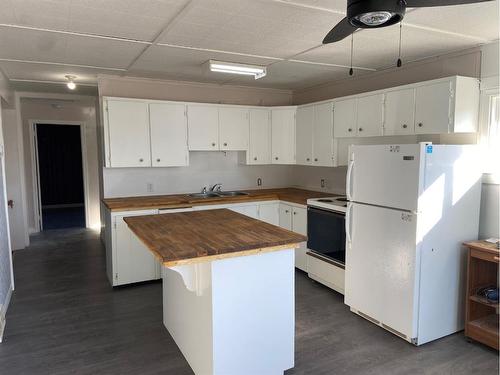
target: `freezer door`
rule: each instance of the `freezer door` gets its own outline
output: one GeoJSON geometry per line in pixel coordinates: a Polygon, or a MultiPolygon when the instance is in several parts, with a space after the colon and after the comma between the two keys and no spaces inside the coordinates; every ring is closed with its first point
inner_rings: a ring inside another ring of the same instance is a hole
{"type": "Polygon", "coordinates": [[[416,268],[417,261],[416,240],[416,232],[417,216],[407,212],[355,203],[351,203],[346,217],[347,239],[346,249],[345,296],[345,303],[362,315],[366,315],[388,329],[408,340],[416,336],[417,331],[416,296],[417,283],[416,268]]]}
{"type": "Polygon", "coordinates": [[[401,145],[379,145],[351,146],[346,188],[348,197],[352,201],[412,211],[416,211],[418,199],[421,149],[424,145],[416,144],[406,144],[401,145]]]}

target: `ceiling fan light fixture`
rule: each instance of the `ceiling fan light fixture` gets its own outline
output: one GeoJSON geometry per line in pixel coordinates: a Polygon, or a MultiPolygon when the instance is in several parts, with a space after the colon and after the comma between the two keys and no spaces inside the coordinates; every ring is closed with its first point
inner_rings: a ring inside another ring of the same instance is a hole
{"type": "Polygon", "coordinates": [[[355,20],[369,27],[375,27],[380,26],[386,23],[393,18],[396,14],[392,12],[384,11],[375,11],[373,12],[369,12],[358,15],[354,17],[355,20]]]}

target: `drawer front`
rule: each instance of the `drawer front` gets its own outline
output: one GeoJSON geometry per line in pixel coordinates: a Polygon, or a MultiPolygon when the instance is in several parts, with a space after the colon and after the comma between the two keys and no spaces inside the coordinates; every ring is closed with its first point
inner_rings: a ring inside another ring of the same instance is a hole
{"type": "Polygon", "coordinates": [[[481,259],[487,261],[494,262],[498,264],[500,261],[500,255],[496,255],[488,252],[475,249],[470,249],[470,256],[472,257],[481,259]]]}

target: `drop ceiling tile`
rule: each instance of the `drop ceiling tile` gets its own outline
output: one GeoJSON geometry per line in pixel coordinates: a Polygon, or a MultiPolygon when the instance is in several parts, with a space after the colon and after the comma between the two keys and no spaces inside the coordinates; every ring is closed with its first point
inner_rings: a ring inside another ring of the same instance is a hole
{"type": "Polygon", "coordinates": [[[456,6],[449,6],[426,8],[414,8],[406,16],[404,22],[430,28],[438,29],[463,35],[469,35],[474,37],[483,38],[490,41],[499,39],[499,1],[486,2],[456,6]]]}
{"type": "Polygon", "coordinates": [[[197,3],[171,29],[162,39],[164,43],[185,45],[193,47],[216,49],[264,56],[283,57],[289,57],[319,44],[331,27],[343,17],[339,14],[301,7],[280,2],[266,1],[255,1],[211,0],[197,3]]]}
{"type": "Polygon", "coordinates": [[[101,38],[92,38],[56,33],[22,29],[16,29],[5,27],[0,27],[0,58],[54,62],[117,68],[126,67],[141,51],[146,45],[101,38]]]}
{"type": "Polygon", "coordinates": [[[155,77],[162,78],[215,82],[223,82],[228,79],[228,75],[207,72],[204,63],[211,59],[233,62],[247,63],[251,64],[266,65],[271,63],[275,60],[243,56],[237,56],[230,54],[184,49],[162,46],[153,46],[136,62],[130,72],[131,74],[145,76],[148,72],[155,77]]]}

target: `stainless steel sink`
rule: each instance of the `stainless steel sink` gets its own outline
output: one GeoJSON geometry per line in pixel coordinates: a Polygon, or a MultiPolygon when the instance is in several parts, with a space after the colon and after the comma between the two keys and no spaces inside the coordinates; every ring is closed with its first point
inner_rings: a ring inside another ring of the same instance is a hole
{"type": "Polygon", "coordinates": [[[229,197],[240,196],[244,196],[249,195],[249,193],[238,191],[221,191],[217,192],[217,194],[222,197],[229,197]]]}
{"type": "Polygon", "coordinates": [[[210,192],[206,193],[196,193],[188,194],[189,197],[196,198],[208,198],[219,197],[219,194],[210,192]]]}

